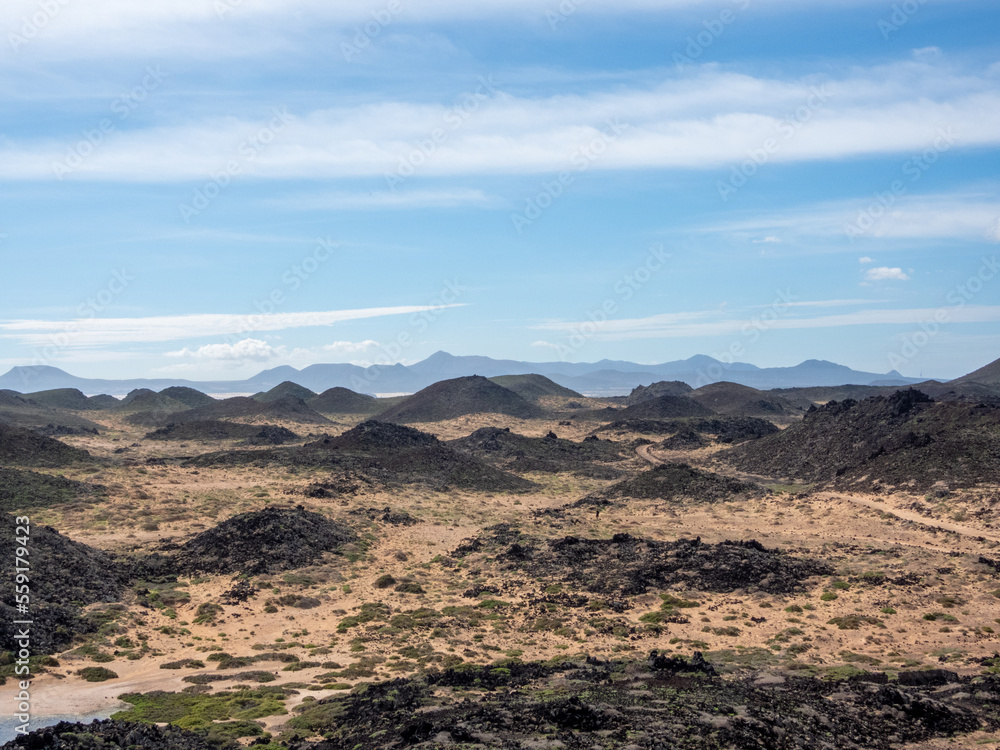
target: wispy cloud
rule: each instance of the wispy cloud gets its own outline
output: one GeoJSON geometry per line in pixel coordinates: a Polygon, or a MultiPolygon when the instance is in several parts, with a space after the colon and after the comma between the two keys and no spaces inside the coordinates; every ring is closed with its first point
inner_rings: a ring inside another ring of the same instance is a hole
{"type": "MultiPolygon", "coordinates": [[[[783,302],[783,304],[790,308],[801,307],[836,307],[866,305],[871,305],[882,301],[883,300],[863,299],[834,299],[830,300],[800,301],[783,302]]],[[[760,308],[773,307],[773,303],[768,305],[759,305],[760,308]]]]}
{"type": "MultiPolygon", "coordinates": [[[[880,206],[874,194],[860,195],[853,199],[809,205],[790,211],[759,215],[752,218],[704,228],[708,233],[721,233],[744,237],[772,230],[780,230],[796,238],[829,237],[847,238],[858,233],[865,239],[908,240],[931,240],[954,239],[981,241],[989,236],[991,227],[998,226],[997,214],[1000,203],[1000,189],[958,189],[954,193],[902,195],[887,209],[880,210],[863,231],[857,229],[858,217],[872,205],[880,206]]],[[[865,256],[858,259],[860,264],[869,264],[875,260],[865,256]]]]}
{"type": "MultiPolygon", "coordinates": [[[[621,129],[600,158],[591,161],[593,169],[724,168],[746,159],[748,152],[779,133],[783,123],[805,102],[821,98],[826,102],[814,110],[809,123],[771,157],[774,162],[792,162],[923,151],[942,128],[954,128],[957,148],[1000,143],[1000,95],[993,80],[910,62],[900,66],[856,71],[839,78],[776,79],[737,74],[706,67],[691,75],[671,77],[652,87],[592,91],[582,94],[530,98],[497,91],[487,106],[450,134],[421,168],[421,176],[544,173],[569,169],[575,156],[612,128],[621,129]]],[[[442,126],[449,110],[443,105],[396,100],[348,107],[312,110],[289,108],[290,123],[268,146],[241,164],[240,179],[340,178],[390,174],[418,141],[442,126]]],[[[200,114],[183,125],[125,129],[113,134],[65,179],[158,182],[201,180],[238,156],[241,144],[269,120],[200,114]]],[[[53,163],[65,158],[67,142],[80,139],[75,131],[65,139],[7,138],[0,147],[0,179],[52,179],[53,163]]],[[[380,198],[388,204],[404,200],[388,193],[380,198]]],[[[335,194],[330,200],[356,200],[335,194]]]]}
{"type": "MultiPolygon", "coordinates": [[[[660,339],[707,337],[738,334],[748,326],[748,318],[736,318],[717,311],[656,315],[643,318],[613,320],[603,323],[591,337],[597,340],[614,341],[651,338],[660,339]]],[[[913,308],[890,310],[864,310],[845,314],[807,317],[781,316],[767,324],[769,330],[816,329],[850,326],[895,325],[914,325],[932,320],[940,308],[913,308]]],[[[950,323],[979,323],[1000,321],[1000,306],[966,305],[948,308],[950,323]]],[[[536,324],[534,328],[571,334],[580,330],[589,321],[550,321],[536,324]]]]}
{"type": "MultiPolygon", "coordinates": [[[[91,347],[125,343],[160,342],[202,337],[325,326],[347,321],[395,315],[403,315],[463,306],[463,302],[454,304],[387,307],[332,311],[244,315],[202,314],[135,318],[98,318],[55,321],[35,320],[16,320],[0,321],[0,338],[13,339],[34,347],[51,345],[54,337],[66,339],[68,347],[91,347]]],[[[209,353],[222,351],[207,349],[209,353]]]]}
{"type": "MultiPolygon", "coordinates": [[[[290,37],[304,27],[324,26],[350,40],[357,27],[389,17],[386,27],[455,20],[506,18],[545,23],[546,10],[559,10],[559,2],[541,3],[536,0],[480,0],[475,3],[452,0],[392,5],[385,0],[337,0],[152,0],[140,3],[129,0],[91,0],[87,3],[61,2],[49,5],[33,0],[5,0],[0,7],[0,28],[15,32],[41,8],[53,7],[44,24],[46,54],[62,59],[99,58],[182,49],[206,58],[239,57],[260,53],[262,49],[293,49],[290,37]],[[245,37],[253,35],[254,46],[248,49],[245,37]]],[[[584,14],[617,15],[638,12],[681,10],[702,4],[704,0],[581,0],[571,6],[584,14]]],[[[791,0],[756,0],[759,4],[792,5],[791,0]]],[[[817,3],[844,4],[845,0],[813,0],[817,3]]]]}

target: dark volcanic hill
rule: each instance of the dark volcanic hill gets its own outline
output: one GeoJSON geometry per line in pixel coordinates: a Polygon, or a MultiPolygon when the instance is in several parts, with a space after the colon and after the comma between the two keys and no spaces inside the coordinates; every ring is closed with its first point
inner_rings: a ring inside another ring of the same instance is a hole
{"type": "Polygon", "coordinates": [[[859,385],[844,385],[842,386],[827,386],[804,388],[784,388],[772,390],[770,394],[779,397],[804,410],[812,406],[818,406],[829,401],[849,399],[859,400],[873,396],[882,395],[888,395],[900,389],[898,387],[859,385]]]}
{"type": "Polygon", "coordinates": [[[65,434],[83,431],[93,432],[99,429],[100,425],[83,416],[83,412],[93,410],[86,408],[75,408],[80,402],[68,391],[52,391],[32,395],[41,397],[38,401],[13,391],[0,390],[0,422],[46,432],[52,434],[61,432],[65,434]],[[73,403],[73,409],[54,404],[73,403]]]}
{"type": "Polygon", "coordinates": [[[543,375],[533,374],[525,374],[521,375],[506,375],[489,378],[489,380],[515,393],[530,402],[536,402],[541,398],[553,396],[568,398],[582,398],[582,395],[571,389],[561,386],[543,375]]]}
{"type": "Polygon", "coordinates": [[[661,395],[635,404],[614,413],[614,419],[619,420],[646,419],[664,419],[684,417],[712,416],[714,411],[686,396],[661,395]]]}
{"type": "Polygon", "coordinates": [[[802,421],[777,434],[720,453],[717,458],[739,469],[756,474],[860,488],[889,485],[921,491],[941,480],[953,488],[1000,482],[1000,406],[962,402],[935,402],[923,393],[911,389],[857,401],[832,402],[808,411],[802,421]]]}
{"type": "Polygon", "coordinates": [[[114,407],[114,411],[124,414],[129,414],[141,412],[159,412],[182,411],[190,408],[188,405],[165,394],[155,392],[148,389],[137,389],[132,391],[114,407]]]}
{"type": "Polygon", "coordinates": [[[378,411],[381,407],[379,400],[373,396],[359,393],[343,387],[331,388],[316,396],[307,400],[307,404],[318,412],[326,414],[372,414],[378,411]]]}
{"type": "MultiPolygon", "coordinates": [[[[527,663],[508,659],[485,665],[465,664],[446,670],[429,670],[421,676],[366,684],[364,690],[345,691],[303,705],[287,723],[288,734],[326,739],[294,744],[295,750],[381,750],[385,748],[562,748],[580,750],[599,747],[626,750],[879,750],[906,747],[945,747],[984,725],[996,732],[997,679],[961,680],[962,686],[910,688],[877,674],[872,680],[826,680],[797,673],[757,680],[754,675],[720,679],[700,651],[687,658],[653,651],[645,658],[608,661],[582,657],[527,663]],[[474,696],[456,700],[452,694],[467,691],[474,696]]],[[[34,750],[37,733],[21,739],[9,750],[34,750]]],[[[59,750],[107,747],[87,738],[90,744],[57,745],[59,750]]],[[[162,747],[150,741],[141,747],[162,747]]],[[[732,557],[747,550],[736,548],[732,557]]],[[[177,748],[164,742],[165,750],[177,748]]]]}
{"type": "Polygon", "coordinates": [[[0,510],[7,511],[40,507],[56,506],[83,497],[93,500],[95,495],[104,491],[105,487],[38,472],[6,468],[0,468],[0,510]]]}
{"type": "Polygon", "coordinates": [[[356,537],[353,531],[319,514],[305,510],[301,507],[294,509],[268,508],[235,516],[208,530],[198,534],[183,545],[174,557],[174,563],[182,570],[192,572],[262,574],[296,569],[315,563],[327,552],[336,552],[342,545],[353,541],[356,537]]]}
{"type": "Polygon", "coordinates": [[[626,399],[626,405],[631,406],[663,396],[684,396],[690,394],[693,388],[685,382],[676,381],[661,381],[655,382],[648,386],[636,386],[626,399]]]}
{"type": "Polygon", "coordinates": [[[307,402],[318,394],[309,389],[289,381],[285,381],[267,391],[255,394],[252,398],[262,403],[272,403],[286,397],[292,397],[307,402]]]}
{"type": "Polygon", "coordinates": [[[290,396],[284,396],[264,404],[250,397],[236,397],[216,401],[209,405],[188,411],[176,420],[193,421],[240,419],[260,421],[285,421],[306,424],[332,424],[329,420],[317,412],[300,399],[290,396]]]}
{"type": "Polygon", "coordinates": [[[9,389],[0,390],[0,408],[24,408],[32,406],[31,402],[27,400],[23,394],[9,389]]]}
{"type": "Polygon", "coordinates": [[[470,376],[440,381],[416,393],[379,414],[379,421],[402,423],[440,421],[472,414],[501,414],[523,418],[541,417],[542,410],[512,391],[481,376],[470,376]]]}
{"type": "MultiPolygon", "coordinates": [[[[861,679],[822,679],[800,669],[722,676],[725,654],[669,654],[655,651],[606,661],[582,655],[544,661],[500,660],[491,664],[467,663],[445,669],[430,667],[415,676],[368,682],[354,691],[343,690],[297,706],[278,737],[253,741],[264,747],[300,750],[382,750],[386,748],[457,749],[613,748],[626,750],[888,750],[893,748],[974,747],[968,742],[997,730],[996,707],[1000,685],[995,676],[965,678],[943,670],[928,670],[924,682],[890,678],[884,673],[861,674],[861,679]]],[[[3,746],[3,750],[237,750],[242,746],[229,739],[232,726],[255,726],[246,721],[209,724],[194,731],[124,720],[118,719],[82,724],[61,723],[20,736],[3,746]]],[[[255,706],[254,700],[237,690],[221,693],[231,707],[255,706]]],[[[190,695],[159,693],[153,697],[186,707],[195,701],[190,695]]],[[[447,622],[432,609],[424,608],[417,627],[432,630],[426,623],[447,622]]],[[[284,684],[268,689],[281,700],[292,690],[284,684]]],[[[735,552],[754,560],[756,549],[736,547],[735,552]]]]}
{"type": "Polygon", "coordinates": [[[1000,358],[980,368],[950,382],[950,384],[963,383],[977,383],[996,387],[1000,387],[1000,358]]]}
{"type": "Polygon", "coordinates": [[[500,568],[520,570],[547,583],[558,581],[573,583],[573,589],[618,598],[640,595],[650,590],[689,589],[723,592],[752,588],[776,594],[797,590],[803,579],[832,572],[829,566],[817,560],[800,558],[767,548],[755,541],[724,541],[719,544],[706,544],[697,539],[679,539],[675,541],[658,541],[616,533],[612,538],[596,539],[568,536],[561,539],[539,539],[506,524],[486,528],[479,537],[468,540],[450,554],[454,559],[471,556],[492,558],[500,568]]]}
{"type": "Polygon", "coordinates": [[[239,745],[232,741],[208,737],[206,732],[198,733],[169,724],[165,726],[131,721],[107,720],[96,720],[89,723],[73,723],[62,721],[54,725],[36,729],[25,735],[20,735],[3,746],[4,750],[38,750],[45,747],[54,750],[109,750],[122,748],[152,750],[208,750],[238,749],[239,745]]]}
{"type": "MultiPolygon", "coordinates": [[[[68,539],[49,527],[30,526],[31,607],[32,633],[31,648],[35,654],[51,653],[69,644],[75,634],[95,630],[96,626],[81,618],[79,606],[99,602],[114,602],[120,597],[124,582],[112,557],[104,552],[68,539]]],[[[10,553],[10,574],[0,577],[0,650],[14,650],[15,620],[20,619],[15,609],[15,582],[13,572],[13,555],[16,527],[13,516],[0,512],[0,546],[10,553]]]]}
{"type": "Polygon", "coordinates": [[[391,452],[425,448],[439,444],[444,445],[434,436],[416,429],[377,420],[368,420],[336,437],[329,438],[309,444],[305,447],[324,445],[325,448],[350,452],[360,452],[376,454],[386,454],[391,452]]]}
{"type": "Polygon", "coordinates": [[[594,495],[584,498],[576,503],[577,506],[606,504],[610,501],[628,498],[670,500],[690,499],[699,502],[714,502],[742,498],[761,497],[768,494],[767,490],[757,485],[694,468],[686,464],[667,463],[643,472],[634,477],[614,484],[594,495]]]}
{"type": "Polygon", "coordinates": [[[178,386],[173,386],[160,391],[160,395],[167,397],[184,404],[190,408],[195,408],[212,404],[217,400],[214,398],[193,388],[178,386]]]}
{"type": "Polygon", "coordinates": [[[100,408],[79,390],[70,388],[64,388],[26,394],[25,398],[37,405],[52,408],[88,411],[100,408]]]}
{"type": "Polygon", "coordinates": [[[454,487],[464,489],[503,492],[521,492],[535,488],[535,484],[494,467],[477,458],[459,452],[430,435],[406,426],[369,420],[336,437],[326,437],[303,446],[259,451],[230,451],[203,455],[186,463],[191,466],[236,465],[285,465],[306,466],[330,471],[334,476],[363,476],[368,481],[384,485],[421,483],[439,489],[454,487]]]}
{"type": "Polygon", "coordinates": [[[88,398],[94,409],[99,410],[103,410],[112,408],[119,403],[119,400],[110,395],[104,394],[96,395],[88,398]]]}
{"type": "Polygon", "coordinates": [[[728,382],[719,382],[703,386],[690,393],[689,397],[718,414],[737,416],[750,416],[768,418],[776,418],[798,416],[803,411],[784,398],[746,386],[728,382]]]}
{"type": "Polygon", "coordinates": [[[593,431],[593,435],[607,432],[622,435],[632,433],[662,435],[671,435],[683,432],[694,432],[701,435],[711,435],[721,443],[731,443],[754,439],[779,432],[779,428],[769,421],[758,417],[703,417],[660,420],[620,420],[602,426],[593,431]]]}
{"type": "MultiPolygon", "coordinates": [[[[842,401],[846,399],[860,400],[875,396],[888,396],[901,389],[897,386],[880,386],[845,385],[808,388],[778,389],[768,392],[771,396],[780,396],[798,407],[804,409],[832,401],[842,401]]],[[[991,385],[970,381],[960,380],[944,383],[932,380],[915,384],[911,386],[937,400],[1000,401],[1000,385],[991,385]]]]}
{"type": "Polygon", "coordinates": [[[77,462],[93,460],[91,455],[86,451],[72,447],[52,438],[41,435],[33,431],[5,424],[0,421],[0,465],[9,466],[56,467],[66,466],[77,462]]]}
{"type": "Polygon", "coordinates": [[[622,472],[609,469],[608,464],[623,462],[619,446],[609,441],[591,440],[580,442],[559,438],[552,433],[542,438],[527,437],[513,432],[508,428],[486,427],[478,430],[466,437],[450,441],[447,444],[463,452],[477,456],[515,472],[528,472],[532,471],[553,472],[571,471],[575,473],[604,478],[617,478],[622,472]]]}
{"type": "Polygon", "coordinates": [[[170,418],[174,415],[191,409],[186,403],[148,389],[138,389],[132,391],[120,402],[110,409],[110,413],[123,416],[126,421],[138,425],[153,425],[170,418]]]}
{"type": "Polygon", "coordinates": [[[227,422],[216,420],[171,423],[145,435],[145,439],[158,440],[200,440],[204,441],[234,439],[242,439],[253,445],[278,445],[298,439],[296,434],[285,428],[269,425],[262,425],[227,422]]]}

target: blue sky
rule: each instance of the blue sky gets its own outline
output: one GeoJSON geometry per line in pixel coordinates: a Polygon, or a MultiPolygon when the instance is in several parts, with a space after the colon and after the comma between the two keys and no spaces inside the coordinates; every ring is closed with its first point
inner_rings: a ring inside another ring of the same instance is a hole
{"type": "Polygon", "coordinates": [[[621,359],[652,363],[704,354],[774,367],[822,358],[870,371],[953,378],[1000,357],[1000,51],[994,43],[1000,8],[987,1],[743,0],[484,0],[477,2],[266,0],[7,0],[0,10],[0,251],[6,261],[0,283],[0,367],[47,363],[83,376],[230,379],[282,364],[416,362],[437,350],[535,361],[621,359]]]}

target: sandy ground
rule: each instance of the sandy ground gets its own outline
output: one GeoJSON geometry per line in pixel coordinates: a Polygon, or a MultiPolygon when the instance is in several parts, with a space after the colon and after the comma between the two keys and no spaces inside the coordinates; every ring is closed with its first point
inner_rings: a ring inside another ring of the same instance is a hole
{"type": "MultiPolygon", "coordinates": [[[[86,712],[116,706],[121,693],[184,689],[186,675],[217,672],[214,663],[199,669],[164,670],[160,664],[186,658],[203,659],[216,648],[236,656],[250,656],[278,643],[302,642],[293,652],[303,659],[349,665],[372,655],[383,657],[376,679],[408,674],[389,670],[401,642],[367,641],[363,653],[352,649],[352,634],[337,633],[337,624],[366,601],[390,601],[394,609],[470,605],[460,594],[478,581],[492,583],[489,571],[444,568],[433,561],[491,524],[510,521],[533,535],[606,537],[621,532],[663,540],[699,536],[706,541],[754,538],[771,547],[829,558],[841,579],[854,581],[830,602],[820,597],[831,590],[831,579],[815,580],[798,596],[776,597],[739,592],[727,595],[696,593],[700,605],[687,624],[670,624],[664,633],[632,640],[589,632],[583,615],[570,622],[573,636],[530,632],[526,601],[540,592],[537,582],[513,579],[503,595],[515,611],[510,631],[453,632],[430,641],[436,651],[487,664],[516,649],[524,660],[584,651],[601,657],[641,656],[654,648],[688,654],[694,641],[704,650],[769,650],[788,628],[798,629],[808,647],[797,659],[820,668],[843,664],[845,652],[878,661],[880,669],[939,664],[969,675],[979,672],[976,660],[1000,650],[1000,600],[993,594],[1000,582],[977,558],[1000,556],[1000,538],[989,519],[959,522],[914,511],[909,495],[871,497],[834,492],[779,492],[759,500],[715,503],[651,501],[610,507],[596,519],[591,512],[571,511],[564,518],[532,517],[529,511],[563,507],[610,482],[567,475],[532,475],[542,488],[531,495],[462,492],[436,493],[420,486],[319,500],[302,496],[301,489],[318,477],[311,472],[282,469],[186,469],[174,464],[146,466],[145,458],[195,454],[220,448],[216,443],[175,445],[142,439],[143,431],[121,424],[111,437],[76,437],[66,440],[117,462],[95,474],[65,474],[106,485],[108,501],[31,512],[37,523],[49,523],[76,540],[114,551],[144,550],[168,540],[180,541],[239,512],[271,506],[302,506],[357,526],[374,539],[369,550],[354,564],[334,556],[300,572],[312,583],[289,583],[276,576],[257,581],[261,593],[245,604],[226,606],[216,623],[193,625],[197,605],[217,599],[232,582],[227,575],[184,581],[190,600],[175,607],[177,617],[131,605],[142,618],[124,623],[127,637],[144,636],[153,652],[133,662],[122,657],[104,664],[120,677],[96,685],[82,681],[74,672],[95,663],[83,656],[60,655],[60,667],[35,678],[32,691],[35,713],[86,712]],[[388,507],[409,512],[423,522],[409,528],[364,523],[350,509],[388,507]],[[280,608],[264,613],[265,601],[277,593],[299,592],[322,601],[316,609],[280,608]],[[374,588],[374,581],[383,573],[420,582],[426,595],[401,595],[374,588]],[[885,627],[842,630],[829,624],[830,619],[858,613],[878,615],[885,627]],[[862,574],[883,571],[891,578],[916,571],[927,585],[864,585],[862,574]],[[738,624],[738,636],[717,635],[713,630],[738,624]],[[813,607],[794,614],[784,610],[792,604],[813,607]],[[925,619],[932,612],[952,618],[925,619]],[[318,657],[306,644],[324,649],[318,657]],[[123,444],[131,450],[113,454],[123,444]]],[[[539,437],[551,431],[579,440],[596,426],[588,423],[529,422],[479,415],[421,427],[445,439],[463,436],[492,424],[539,437]]],[[[248,667],[275,671],[280,679],[268,684],[309,683],[329,668],[285,672],[277,661],[248,667]]],[[[651,592],[624,616],[634,625],[660,602],[651,592]]],[[[686,457],[640,445],[637,455],[652,464],[686,457]]],[[[321,698],[331,691],[303,690],[288,703],[290,707],[308,695],[321,698]]],[[[920,745],[921,750],[967,746],[950,742],[920,745]]],[[[0,703],[10,700],[15,686],[0,687],[0,703]]],[[[269,730],[279,726],[287,717],[265,718],[269,730]]],[[[634,464],[634,454],[623,449],[622,466],[634,464]]]]}

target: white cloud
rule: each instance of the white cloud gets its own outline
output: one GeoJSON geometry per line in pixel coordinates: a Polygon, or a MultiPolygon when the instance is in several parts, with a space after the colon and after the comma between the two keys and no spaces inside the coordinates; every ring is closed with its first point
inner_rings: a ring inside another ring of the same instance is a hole
{"type": "Polygon", "coordinates": [[[532,347],[542,348],[554,350],[559,350],[563,348],[563,347],[557,344],[543,340],[536,340],[531,343],[532,347]]]}
{"type": "Polygon", "coordinates": [[[900,268],[896,267],[876,267],[867,270],[864,278],[868,281],[874,281],[893,280],[906,281],[911,277],[900,268]]]}
{"type": "Polygon", "coordinates": [[[858,259],[859,264],[870,264],[874,262],[873,258],[867,256],[863,256],[858,259]]]}
{"type": "MultiPolygon", "coordinates": [[[[459,0],[436,0],[418,3],[402,2],[400,13],[390,13],[388,0],[167,0],[89,0],[85,4],[63,0],[41,3],[37,0],[5,0],[0,6],[0,29],[19,34],[26,20],[37,14],[47,15],[36,40],[31,40],[26,51],[66,59],[177,52],[179,48],[202,57],[247,56],[268,48],[291,46],[290,35],[303,29],[323,27],[325,31],[339,32],[335,39],[349,41],[367,24],[375,24],[376,36],[394,33],[399,27],[416,23],[471,19],[481,22],[490,17],[516,18],[549,28],[546,11],[559,12],[560,3],[534,0],[478,0],[475,4],[459,0]],[[56,8],[56,12],[42,12],[45,7],[56,8]]],[[[701,0],[580,0],[572,5],[583,14],[620,14],[633,12],[682,10],[700,4],[701,0]]],[[[790,4],[789,0],[768,0],[773,4],[790,4]]],[[[332,49],[339,55],[339,44],[332,49]]],[[[844,0],[827,0],[841,4],[844,0]]]]}
{"type": "MultiPolygon", "coordinates": [[[[606,150],[587,162],[589,169],[637,169],[660,168],[727,169],[738,165],[770,138],[780,144],[769,161],[791,162],[922,151],[934,141],[940,129],[951,128],[961,136],[954,148],[1000,143],[1000,94],[991,78],[960,74],[910,61],[904,65],[853,71],[838,78],[777,79],[725,72],[706,66],[684,76],[670,76],[657,85],[543,97],[514,96],[496,88],[488,103],[457,127],[448,126],[448,106],[407,101],[388,101],[314,110],[289,106],[291,121],[251,160],[239,160],[240,146],[271,119],[197,113],[181,124],[144,128],[137,124],[114,133],[65,179],[159,182],[203,180],[233,159],[240,163],[239,179],[335,178],[391,175],[430,133],[442,128],[445,136],[417,170],[421,177],[447,175],[550,173],[573,168],[575,153],[602,139],[606,150]],[[789,116],[811,100],[816,104],[805,127],[793,128],[794,138],[781,136],[789,116]],[[611,140],[609,122],[619,122],[622,130],[611,140]]],[[[61,162],[81,135],[70,129],[61,137],[5,138],[0,146],[0,179],[53,179],[53,162],[61,162]]],[[[462,194],[415,193],[410,200],[485,201],[473,191],[462,194]]],[[[357,198],[334,194],[328,199],[356,205],[357,198]]],[[[408,200],[389,193],[377,198],[388,203],[408,200]]]]}
{"type": "Polygon", "coordinates": [[[209,344],[193,350],[186,347],[181,350],[167,353],[166,356],[200,360],[265,362],[278,357],[282,353],[264,341],[256,339],[244,339],[234,344],[209,344]]]}
{"type": "MultiPolygon", "coordinates": [[[[706,228],[709,232],[721,232],[743,236],[776,230],[797,237],[849,237],[848,230],[866,239],[902,239],[914,241],[947,239],[981,241],[997,222],[997,206],[1000,201],[1000,190],[987,191],[958,190],[950,194],[903,195],[896,199],[887,211],[881,206],[874,195],[860,195],[856,199],[808,206],[793,211],[761,216],[706,228]],[[862,232],[857,223],[861,215],[871,218],[862,232]]],[[[865,265],[865,257],[858,260],[865,265]]]]}
{"type": "Polygon", "coordinates": [[[129,342],[163,342],[197,337],[284,330],[296,328],[327,326],[346,321],[445,309],[464,306],[463,302],[454,304],[387,307],[331,311],[241,315],[213,314],[201,314],[136,318],[99,318],[55,321],[35,320],[14,320],[0,321],[0,338],[15,339],[29,346],[50,346],[54,337],[66,339],[66,345],[72,347],[90,347],[129,342]]]}
{"type": "MultiPolygon", "coordinates": [[[[768,323],[768,330],[789,330],[881,325],[917,325],[934,319],[941,309],[947,312],[949,323],[1000,323],[1000,306],[965,305],[961,307],[861,310],[849,313],[811,317],[796,317],[789,313],[768,323]]],[[[636,319],[622,319],[605,322],[598,327],[592,338],[603,341],[616,341],[640,339],[665,339],[739,335],[747,329],[749,318],[723,317],[711,311],[665,314],[636,319]]],[[[590,321],[554,321],[533,326],[538,329],[559,331],[568,335],[580,330],[583,325],[591,325],[590,321]]]]}
{"type": "Polygon", "coordinates": [[[781,239],[774,235],[770,235],[760,239],[756,239],[752,240],[753,244],[781,244],[781,239]]]}

